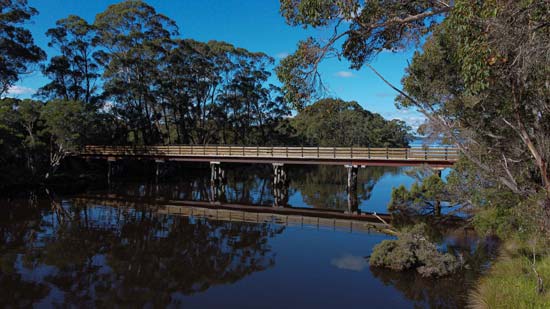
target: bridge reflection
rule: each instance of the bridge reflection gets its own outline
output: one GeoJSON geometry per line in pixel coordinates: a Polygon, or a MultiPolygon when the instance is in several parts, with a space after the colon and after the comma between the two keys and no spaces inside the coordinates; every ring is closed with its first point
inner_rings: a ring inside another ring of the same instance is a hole
{"type": "Polygon", "coordinates": [[[122,208],[137,209],[153,209],[155,213],[188,217],[196,217],[219,221],[232,221],[252,223],[275,223],[287,226],[310,226],[340,230],[367,232],[373,232],[379,230],[383,225],[380,218],[387,222],[391,220],[391,216],[386,214],[373,214],[365,213],[361,214],[329,209],[322,210],[316,209],[236,204],[219,202],[184,200],[174,200],[143,198],[139,198],[117,194],[84,194],[71,197],[71,201],[77,205],[98,205],[122,208]]]}

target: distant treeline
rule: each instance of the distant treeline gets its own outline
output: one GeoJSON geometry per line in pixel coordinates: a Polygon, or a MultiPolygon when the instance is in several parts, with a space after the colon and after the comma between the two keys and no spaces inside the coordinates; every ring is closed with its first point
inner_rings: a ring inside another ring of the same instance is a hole
{"type": "Polygon", "coordinates": [[[400,120],[388,121],[379,115],[362,109],[357,103],[331,99],[325,99],[299,112],[294,110],[277,86],[270,83],[275,60],[264,53],[250,51],[220,41],[200,42],[190,39],[179,39],[178,27],[173,21],[142,1],[126,1],[110,6],[90,23],[74,14],[58,21],[54,27],[46,31],[50,47],[58,52],[48,58],[43,50],[34,44],[31,33],[23,26],[25,22],[38,12],[23,1],[8,0],[0,11],[0,36],[4,45],[0,49],[0,120],[0,183],[25,182],[52,174],[59,167],[67,152],[86,144],[146,145],[151,144],[227,144],[250,145],[389,146],[406,146],[410,138],[407,127],[400,120]],[[22,74],[38,68],[50,81],[39,89],[31,101],[5,98],[22,74]]]}

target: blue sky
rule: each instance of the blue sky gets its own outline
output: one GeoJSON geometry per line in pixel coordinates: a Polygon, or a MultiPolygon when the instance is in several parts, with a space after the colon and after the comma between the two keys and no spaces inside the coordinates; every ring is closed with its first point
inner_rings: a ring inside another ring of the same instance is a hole
{"type": "MultiPolygon", "coordinates": [[[[295,50],[297,42],[310,36],[319,37],[326,37],[330,29],[304,29],[287,25],[279,12],[279,0],[269,0],[150,0],[146,1],[159,12],[173,19],[179,27],[181,37],[204,41],[213,40],[222,40],[253,51],[263,51],[278,60],[295,50]]],[[[393,102],[396,93],[366,68],[358,71],[350,70],[347,62],[341,62],[336,59],[327,59],[321,66],[320,70],[323,80],[330,90],[328,95],[358,102],[366,109],[380,113],[387,119],[400,118],[415,127],[424,119],[414,111],[397,110],[393,102]]],[[[55,25],[55,21],[71,14],[78,15],[92,23],[96,14],[105,10],[108,5],[119,2],[106,0],[29,0],[29,4],[40,11],[26,26],[31,30],[37,44],[45,50],[49,56],[55,55],[55,51],[47,47],[48,40],[44,33],[55,25]]],[[[401,53],[382,52],[371,64],[392,83],[399,85],[408,61],[412,56],[412,50],[401,53]]],[[[26,75],[11,91],[11,96],[23,98],[31,96],[34,90],[45,84],[47,80],[37,71],[26,75]]]]}

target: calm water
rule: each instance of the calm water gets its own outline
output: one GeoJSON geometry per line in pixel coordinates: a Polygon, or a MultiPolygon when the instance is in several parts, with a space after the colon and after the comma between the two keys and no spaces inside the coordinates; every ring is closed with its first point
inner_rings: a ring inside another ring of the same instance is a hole
{"type": "MultiPolygon", "coordinates": [[[[266,308],[294,307],[301,308],[369,307],[376,308],[445,307],[463,307],[468,288],[476,278],[478,271],[487,261],[487,243],[477,240],[463,230],[443,238],[442,247],[461,252],[472,267],[459,275],[439,280],[423,279],[413,273],[397,273],[369,268],[367,258],[375,244],[390,237],[383,234],[340,230],[306,225],[282,225],[272,221],[257,223],[208,219],[199,217],[166,214],[166,205],[180,201],[207,201],[211,199],[208,168],[187,166],[168,170],[159,184],[142,177],[122,178],[129,174],[123,171],[110,186],[97,185],[84,191],[67,194],[39,191],[0,201],[0,306],[45,306],[58,305],[81,306],[183,306],[193,308],[215,307],[266,308]],[[87,201],[82,196],[95,198],[87,201]]],[[[342,167],[289,168],[290,182],[287,207],[329,209],[334,212],[347,212],[346,173],[342,167]]],[[[233,166],[227,169],[228,181],[223,198],[227,204],[269,206],[273,204],[269,168],[233,166]]],[[[409,185],[414,181],[403,170],[390,168],[367,168],[359,171],[358,208],[355,212],[385,212],[392,186],[409,185]]]]}

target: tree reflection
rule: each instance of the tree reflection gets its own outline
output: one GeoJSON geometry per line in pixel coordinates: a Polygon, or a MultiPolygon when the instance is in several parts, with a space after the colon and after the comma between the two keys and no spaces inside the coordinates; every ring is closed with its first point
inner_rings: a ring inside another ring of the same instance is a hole
{"type": "Polygon", "coordinates": [[[84,204],[76,205],[52,201],[50,205],[27,209],[25,216],[10,216],[10,221],[1,221],[0,228],[2,245],[1,256],[0,283],[10,286],[9,290],[3,289],[0,295],[0,304],[11,305],[27,304],[43,298],[54,288],[63,292],[63,305],[122,305],[141,306],[145,305],[162,306],[172,303],[174,293],[191,294],[203,291],[214,285],[227,284],[237,281],[250,274],[271,267],[275,262],[268,239],[282,232],[283,228],[269,223],[259,224],[215,221],[185,217],[159,215],[157,207],[115,208],[84,204]],[[46,274],[42,281],[23,280],[21,274],[35,271],[46,274]],[[13,289],[23,289],[25,293],[13,293],[13,289]],[[21,264],[16,260],[21,255],[21,264]]]}
{"type": "MultiPolygon", "coordinates": [[[[305,202],[317,208],[323,208],[343,210],[347,210],[350,204],[347,192],[347,170],[341,166],[333,166],[319,165],[321,166],[304,167],[298,170],[291,170],[290,179],[295,190],[301,193],[305,202]]],[[[399,172],[399,168],[387,167],[370,166],[368,167],[359,169],[358,177],[357,200],[357,204],[370,199],[374,187],[381,177],[388,173],[395,174],[399,172]]],[[[351,205],[354,202],[352,197],[351,205]]]]}
{"type": "Polygon", "coordinates": [[[45,283],[27,281],[23,278],[23,274],[19,272],[20,259],[19,254],[23,248],[32,249],[32,243],[36,242],[38,233],[41,231],[41,224],[43,209],[47,207],[47,203],[41,203],[35,192],[31,192],[25,198],[9,199],[0,199],[0,205],[2,205],[2,215],[0,215],[0,287],[0,307],[26,307],[48,295],[50,289],[45,283]]]}

